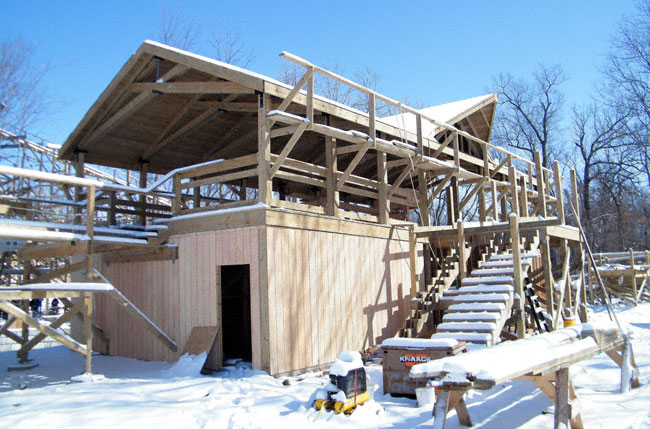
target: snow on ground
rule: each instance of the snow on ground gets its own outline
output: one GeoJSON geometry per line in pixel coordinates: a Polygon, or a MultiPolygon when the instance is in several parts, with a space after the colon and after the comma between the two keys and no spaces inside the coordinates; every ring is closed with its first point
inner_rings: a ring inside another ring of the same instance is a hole
{"type": "MultiPolygon", "coordinates": [[[[9,372],[7,368],[16,364],[15,352],[0,352],[0,420],[2,427],[21,428],[45,427],[50,428],[153,428],[258,428],[281,427],[286,428],[383,427],[400,428],[431,427],[431,407],[418,407],[415,400],[383,395],[381,366],[371,365],[366,367],[375,391],[373,400],[360,407],[350,416],[338,415],[331,411],[318,412],[310,406],[316,390],[326,384],[328,377],[316,372],[290,378],[286,387],[283,378],[276,379],[243,363],[214,376],[198,375],[204,356],[185,356],[173,364],[97,355],[93,357],[94,376],[79,376],[84,366],[81,356],[60,346],[32,351],[29,355],[40,364],[36,369],[20,372],[9,372]]],[[[604,354],[571,367],[571,372],[582,403],[582,418],[587,428],[650,428],[650,304],[628,307],[621,304],[616,307],[619,319],[633,331],[633,347],[642,386],[620,395],[620,369],[604,354]]],[[[530,382],[509,382],[487,391],[470,392],[466,402],[475,427],[488,428],[547,428],[553,425],[552,403],[530,382]]],[[[609,319],[605,307],[594,307],[590,313],[590,321],[609,319]]],[[[460,427],[454,411],[448,417],[447,428],[460,427]]]]}

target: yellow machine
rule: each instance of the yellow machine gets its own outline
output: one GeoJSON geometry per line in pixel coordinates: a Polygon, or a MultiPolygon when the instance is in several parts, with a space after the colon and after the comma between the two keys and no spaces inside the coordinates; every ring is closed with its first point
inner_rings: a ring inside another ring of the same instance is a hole
{"type": "Polygon", "coordinates": [[[337,359],[330,369],[330,383],[322,389],[317,392],[316,399],[314,404],[317,410],[326,409],[332,409],[338,413],[342,413],[351,414],[358,405],[362,405],[372,397],[367,389],[366,377],[366,373],[359,353],[354,351],[341,352],[337,359]]]}

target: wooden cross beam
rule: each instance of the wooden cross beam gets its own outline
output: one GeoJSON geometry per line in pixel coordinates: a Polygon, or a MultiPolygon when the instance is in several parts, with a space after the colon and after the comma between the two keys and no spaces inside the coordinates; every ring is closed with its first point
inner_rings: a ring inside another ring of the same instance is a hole
{"type": "Polygon", "coordinates": [[[0,308],[17,319],[29,326],[36,329],[40,332],[51,337],[72,350],[86,356],[87,352],[86,348],[76,341],[54,329],[48,326],[43,325],[39,322],[30,316],[24,311],[10,302],[5,300],[0,300],[0,308]]]}
{"type": "Polygon", "coordinates": [[[462,210],[477,193],[482,189],[484,185],[490,179],[484,178],[480,179],[479,180],[479,181],[475,186],[467,195],[464,200],[460,203],[459,208],[459,210],[462,210]]]}
{"type": "MultiPolygon", "coordinates": [[[[103,136],[119,124],[121,120],[127,117],[156,95],[150,91],[148,92],[142,92],[109,118],[104,121],[93,131],[91,135],[82,142],[79,146],[80,149],[84,149],[92,142],[103,136]]],[[[185,66],[181,65],[176,65],[161,78],[166,81],[185,73],[189,69],[185,66]]]]}
{"type": "Polygon", "coordinates": [[[179,129],[151,146],[143,155],[146,155],[142,158],[148,158],[168,144],[175,140],[218,113],[219,113],[219,109],[213,108],[205,111],[187,123],[179,129]]]}
{"type": "MultiPolygon", "coordinates": [[[[309,79],[311,79],[314,73],[314,69],[308,67],[305,73],[298,83],[292,89],[282,102],[276,109],[277,110],[284,111],[289,105],[293,100],[303,86],[307,83],[309,79]]],[[[271,126],[274,124],[272,122],[271,126]]]]}
{"type": "Polygon", "coordinates": [[[413,166],[411,165],[407,165],[400,174],[393,184],[391,185],[387,195],[387,198],[391,198],[394,194],[399,188],[402,183],[406,178],[413,170],[413,166]]]}
{"type": "Polygon", "coordinates": [[[454,174],[447,174],[443,180],[435,187],[427,201],[427,205],[431,205],[432,204],[434,199],[441,193],[444,188],[454,176],[452,175],[454,174]]]}
{"type": "Polygon", "coordinates": [[[274,176],[280,168],[284,162],[295,145],[298,141],[309,124],[308,122],[304,122],[300,124],[299,123],[298,127],[279,155],[276,161],[270,171],[269,176],[269,180],[273,179],[274,176]]]}
{"type": "Polygon", "coordinates": [[[359,151],[352,160],[344,172],[342,177],[338,181],[336,185],[336,190],[340,191],[343,186],[350,176],[365,154],[372,144],[372,140],[369,140],[364,143],[359,151]]]}
{"type": "MultiPolygon", "coordinates": [[[[68,321],[78,313],[84,309],[84,304],[82,300],[81,300],[71,307],[66,309],[66,311],[49,325],[51,329],[56,329],[68,321]]],[[[47,334],[41,332],[25,343],[17,353],[18,357],[24,356],[40,342],[47,337],[47,334]]]]}
{"type": "Polygon", "coordinates": [[[221,82],[207,81],[205,82],[137,82],[130,85],[129,89],[135,91],[156,92],[166,94],[253,94],[254,90],[245,86],[236,83],[223,81],[221,82]]]}

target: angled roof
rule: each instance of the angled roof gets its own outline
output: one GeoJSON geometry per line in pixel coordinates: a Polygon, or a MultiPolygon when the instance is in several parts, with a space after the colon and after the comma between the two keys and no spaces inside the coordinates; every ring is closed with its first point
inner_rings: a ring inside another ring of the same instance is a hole
{"type": "MultiPolygon", "coordinates": [[[[177,168],[221,158],[227,159],[257,153],[257,120],[258,94],[263,92],[271,95],[272,107],[277,106],[293,88],[272,78],[235,66],[151,41],[145,41],[119,71],[70,135],[59,152],[61,159],[73,159],[76,152],[83,152],[87,163],[138,170],[140,161],[149,163],[148,171],[163,174],[177,168]]],[[[443,117],[445,121],[486,141],[489,137],[497,96],[489,95],[422,110],[443,117]]],[[[315,121],[342,129],[368,132],[368,114],[323,97],[314,97],[315,121]]],[[[313,150],[322,146],[322,137],[307,130],[291,152],[292,158],[318,165],[324,165],[324,150],[313,150]]],[[[410,140],[414,141],[409,115],[399,115],[378,120],[376,129],[386,138],[403,139],[406,131],[410,140]],[[407,129],[400,122],[400,116],[407,129]]],[[[367,178],[376,175],[376,163],[371,150],[354,172],[367,178]]],[[[301,91],[286,110],[297,115],[305,115],[306,94],[301,91]]],[[[272,152],[278,154],[290,136],[282,135],[272,139],[272,152]]],[[[339,160],[340,168],[344,168],[349,161],[344,154],[339,160]]],[[[427,132],[437,133],[436,129],[427,132]]]]}
{"type": "MultiPolygon", "coordinates": [[[[463,120],[466,120],[471,123],[474,129],[472,134],[486,141],[489,139],[489,131],[491,127],[492,117],[493,112],[492,109],[496,102],[497,98],[496,94],[489,94],[452,102],[420,109],[418,111],[427,116],[443,123],[453,124],[463,120]]],[[[416,118],[413,114],[404,113],[381,118],[381,121],[393,126],[404,129],[412,133],[417,133],[416,118]]],[[[424,137],[432,138],[441,131],[441,128],[427,121],[423,121],[422,125],[424,137]]]]}

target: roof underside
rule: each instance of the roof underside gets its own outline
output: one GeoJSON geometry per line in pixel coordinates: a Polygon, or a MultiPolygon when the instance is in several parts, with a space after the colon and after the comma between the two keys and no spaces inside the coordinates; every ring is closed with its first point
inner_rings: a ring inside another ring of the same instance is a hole
{"type": "MultiPolygon", "coordinates": [[[[85,153],[85,162],[114,167],[137,169],[141,162],[148,162],[148,172],[165,173],[173,169],[216,159],[227,159],[257,153],[257,128],[258,93],[265,92],[272,95],[272,108],[277,107],[291,87],[267,77],[230,65],[153,42],[143,43],[135,54],[130,58],[69,137],[60,152],[61,159],[73,159],[76,152],[85,153]]],[[[488,141],[496,102],[495,94],[421,110],[426,116],[433,116],[483,140],[488,141]]],[[[345,130],[368,132],[368,117],[365,113],[320,97],[315,102],[315,121],[345,130]]],[[[318,165],[325,164],[324,137],[308,131],[302,137],[291,153],[292,158],[318,165]]],[[[414,115],[398,115],[378,120],[377,129],[383,138],[402,140],[407,130],[413,133],[414,115]]],[[[355,174],[371,178],[376,175],[376,154],[371,150],[355,170],[355,174]]],[[[286,111],[304,116],[304,96],[298,96],[286,111]]],[[[428,125],[423,136],[440,140],[446,131],[428,125]]],[[[272,139],[272,152],[278,154],[290,136],[283,136],[272,139]]],[[[480,147],[465,140],[461,151],[481,157],[480,147]]],[[[339,156],[339,167],[344,168],[354,154],[339,156]]]]}

